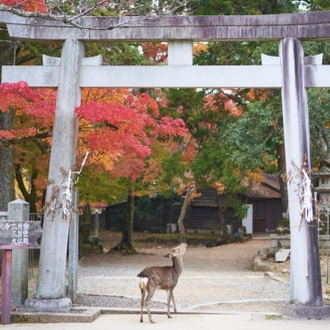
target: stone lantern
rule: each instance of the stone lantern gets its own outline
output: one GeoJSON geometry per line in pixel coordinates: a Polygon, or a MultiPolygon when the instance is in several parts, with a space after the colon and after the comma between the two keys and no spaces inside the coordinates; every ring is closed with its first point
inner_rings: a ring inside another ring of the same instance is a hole
{"type": "Polygon", "coordinates": [[[326,167],[322,167],[319,171],[315,173],[315,176],[318,177],[318,187],[315,188],[319,196],[319,200],[320,210],[324,209],[329,210],[330,208],[330,168],[326,167]]]}

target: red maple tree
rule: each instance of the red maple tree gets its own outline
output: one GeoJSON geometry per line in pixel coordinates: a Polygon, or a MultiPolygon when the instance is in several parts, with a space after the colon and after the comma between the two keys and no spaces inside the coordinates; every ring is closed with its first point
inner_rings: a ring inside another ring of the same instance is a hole
{"type": "Polygon", "coordinates": [[[48,11],[47,6],[44,0],[0,0],[0,5],[4,5],[26,12],[37,12],[45,14],[48,14],[48,11]]]}
{"type": "MultiPolygon", "coordinates": [[[[121,88],[117,89],[83,89],[82,105],[76,108],[76,113],[80,121],[79,127],[78,156],[83,157],[87,150],[90,154],[87,165],[97,168],[101,171],[110,171],[114,176],[129,177],[134,181],[139,177],[144,169],[146,157],[150,156],[152,151],[151,146],[152,140],[157,138],[166,139],[176,136],[184,136],[187,132],[184,122],[180,119],[174,119],[170,117],[159,118],[158,106],[155,100],[145,93],[135,95],[127,89],[121,88]]],[[[40,175],[35,177],[30,183],[44,189],[45,170],[40,168],[41,164],[46,168],[49,155],[55,110],[56,92],[52,89],[31,89],[25,82],[13,83],[15,84],[4,83],[0,85],[0,92],[2,100],[0,111],[7,111],[11,108],[15,110],[15,127],[11,130],[0,130],[0,146],[16,145],[17,156],[15,162],[21,169],[34,166],[30,171],[37,171],[40,175]],[[36,161],[37,157],[42,157],[43,162],[36,161]],[[38,152],[34,149],[38,145],[38,152]]]]}
{"type": "MultiPolygon", "coordinates": [[[[81,122],[82,129],[80,135],[91,150],[95,150],[97,154],[95,161],[101,162],[104,168],[108,170],[113,169],[117,171],[117,175],[129,177],[133,180],[140,176],[144,166],[144,159],[151,154],[151,139],[158,137],[164,139],[168,139],[175,136],[184,136],[187,132],[184,122],[180,119],[175,119],[168,117],[159,118],[159,113],[158,106],[155,100],[145,93],[135,95],[127,89],[88,89],[83,91],[83,96],[88,97],[87,102],[76,108],[76,113],[81,122]],[[125,162],[126,166],[116,166],[120,158],[124,156],[131,160],[125,162]]],[[[93,151],[91,157],[96,157],[93,151]]]]}

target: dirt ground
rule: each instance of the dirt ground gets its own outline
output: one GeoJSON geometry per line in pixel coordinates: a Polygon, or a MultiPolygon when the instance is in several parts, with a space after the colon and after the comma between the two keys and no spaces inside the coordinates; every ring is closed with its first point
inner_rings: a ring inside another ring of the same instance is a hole
{"type": "MultiPolygon", "coordinates": [[[[267,237],[258,237],[247,241],[209,248],[200,245],[188,247],[184,257],[184,270],[175,291],[175,296],[178,307],[181,311],[201,310],[216,311],[249,311],[258,312],[281,313],[284,307],[289,303],[290,293],[289,277],[290,261],[282,263],[277,263],[272,259],[267,259],[268,271],[252,271],[251,266],[255,257],[261,249],[271,247],[271,240],[267,237]]],[[[169,252],[173,244],[167,243],[146,243],[140,241],[141,237],[145,238],[146,234],[135,234],[134,246],[141,254],[124,256],[117,253],[108,253],[109,249],[120,241],[120,233],[114,233],[105,237],[101,234],[101,240],[104,245],[104,254],[90,256],[86,256],[80,259],[79,266],[78,298],[74,305],[79,306],[85,305],[118,308],[140,308],[140,293],[136,280],[136,275],[145,267],[155,265],[167,265],[171,262],[162,256],[169,252]]],[[[153,299],[153,308],[165,308],[166,293],[162,291],[157,291],[153,299]]],[[[323,287],[324,292],[329,288],[325,283],[323,287]]],[[[324,260],[320,260],[324,267],[324,260]]]]}
{"type": "MultiPolygon", "coordinates": [[[[289,281],[290,259],[283,263],[276,263],[274,259],[269,259],[265,262],[268,267],[268,271],[252,271],[251,267],[254,259],[261,249],[271,247],[271,241],[269,236],[260,236],[244,242],[234,243],[211,248],[196,244],[188,245],[184,258],[184,270],[174,291],[176,303],[179,311],[244,312],[281,313],[290,300],[290,286],[289,281]]],[[[116,232],[100,231],[100,240],[103,245],[104,253],[86,255],[79,260],[78,286],[77,298],[72,306],[94,306],[121,309],[126,308],[139,310],[140,306],[140,291],[137,284],[136,275],[145,267],[155,265],[161,266],[170,264],[170,260],[162,257],[175,245],[169,242],[156,243],[148,240],[150,233],[134,233],[134,246],[140,254],[124,256],[119,253],[108,253],[109,249],[117,244],[120,240],[121,234],[116,232]]],[[[326,283],[327,265],[327,257],[323,252],[321,260],[324,302],[329,304],[330,285],[326,283]]],[[[162,291],[157,291],[152,301],[152,308],[166,309],[166,293],[162,291]]],[[[29,297],[35,293],[37,277],[37,268],[35,268],[29,281],[29,297]]]]}

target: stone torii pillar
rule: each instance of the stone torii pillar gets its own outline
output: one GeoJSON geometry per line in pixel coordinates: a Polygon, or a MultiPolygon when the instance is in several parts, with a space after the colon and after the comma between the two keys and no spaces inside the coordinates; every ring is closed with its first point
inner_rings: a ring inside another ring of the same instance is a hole
{"type": "Polygon", "coordinates": [[[308,59],[311,64],[315,64],[316,57],[304,58],[302,42],[294,38],[286,38],[280,42],[280,55],[283,81],[282,94],[283,118],[286,156],[286,172],[293,180],[288,183],[289,214],[291,239],[290,244],[291,266],[290,277],[291,288],[290,292],[292,304],[287,310],[288,314],[300,317],[318,317],[330,315],[330,307],[323,307],[323,303],[317,231],[317,222],[314,218],[310,220],[308,212],[313,211],[313,195],[302,196],[307,192],[300,189],[304,186],[312,192],[310,183],[311,171],[310,138],[310,131],[307,98],[305,85],[304,64],[308,59]],[[307,177],[302,174],[301,170],[305,170],[307,177]],[[304,206],[311,209],[303,209],[304,206]]]}
{"type": "MultiPolygon", "coordinates": [[[[330,308],[323,306],[320,266],[317,233],[317,224],[315,219],[308,219],[308,215],[303,207],[307,205],[313,210],[314,206],[312,193],[306,201],[302,188],[311,177],[310,132],[306,85],[310,86],[315,84],[316,67],[322,64],[322,54],[314,56],[304,57],[302,42],[294,37],[281,40],[279,47],[280,57],[262,55],[262,65],[280,66],[282,73],[282,84],[281,82],[284,133],[286,156],[286,166],[289,206],[290,232],[290,253],[291,259],[290,268],[290,299],[292,303],[287,309],[286,313],[296,317],[321,317],[330,314],[330,308]],[[307,174],[304,178],[303,171],[307,174]]],[[[310,191],[312,192],[311,186],[309,186],[310,191]]]]}
{"type": "Polygon", "coordinates": [[[58,208],[55,204],[56,199],[60,200],[68,187],[64,183],[68,181],[67,174],[75,163],[76,155],[78,131],[78,122],[74,110],[80,104],[81,98],[80,84],[79,83],[82,60],[84,53],[84,47],[83,43],[75,39],[66,39],[63,44],[62,52],[55,115],[55,120],[51,153],[46,200],[49,204],[45,212],[43,227],[43,232],[36,294],[35,298],[29,298],[25,303],[25,307],[38,310],[65,310],[71,308],[71,300],[65,296],[66,279],[65,278],[69,222],[71,220],[64,217],[62,208],[58,208]]]}

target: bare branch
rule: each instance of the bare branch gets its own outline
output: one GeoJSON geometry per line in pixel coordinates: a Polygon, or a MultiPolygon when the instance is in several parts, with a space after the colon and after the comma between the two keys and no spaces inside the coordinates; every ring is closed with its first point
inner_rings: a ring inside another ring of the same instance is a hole
{"type": "Polygon", "coordinates": [[[187,15],[188,11],[187,7],[191,0],[173,0],[164,8],[159,8],[159,3],[155,3],[155,5],[149,7],[145,4],[136,4],[133,0],[133,2],[116,3],[112,0],[105,0],[97,2],[92,5],[81,6],[81,2],[68,13],[63,10],[63,3],[55,0],[49,3],[49,8],[50,14],[45,14],[34,12],[24,12],[14,7],[9,7],[2,4],[0,6],[0,11],[9,12],[21,17],[30,18],[41,18],[47,20],[59,21],[77,28],[91,30],[111,30],[117,27],[141,21],[142,20],[152,20],[164,16],[174,15],[181,11],[181,14],[187,15]],[[107,4],[108,6],[107,10],[113,9],[112,10],[119,13],[129,14],[125,6],[136,13],[134,15],[140,15],[140,11],[146,12],[143,16],[137,16],[135,19],[131,16],[123,16],[128,18],[115,25],[106,27],[87,27],[79,24],[79,18],[89,15],[99,8],[106,6],[107,4]]]}

